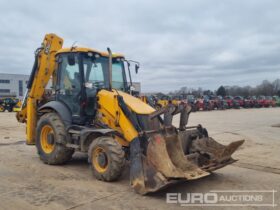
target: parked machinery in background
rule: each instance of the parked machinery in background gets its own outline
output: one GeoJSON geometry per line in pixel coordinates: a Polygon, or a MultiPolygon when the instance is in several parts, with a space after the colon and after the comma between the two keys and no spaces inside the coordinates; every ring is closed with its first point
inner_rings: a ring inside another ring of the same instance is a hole
{"type": "Polygon", "coordinates": [[[140,97],[141,101],[153,107],[153,108],[157,108],[156,107],[157,100],[156,97],[152,95],[150,96],[143,95],[141,96],[140,97]]]}
{"type": "Polygon", "coordinates": [[[229,109],[228,103],[227,102],[222,96],[218,96],[218,97],[221,102],[223,110],[224,109],[229,109]]]}
{"type": "Polygon", "coordinates": [[[3,105],[3,101],[0,97],[0,112],[4,112],[5,110],[5,109],[3,105]]]}
{"type": "Polygon", "coordinates": [[[264,107],[268,108],[270,105],[270,100],[266,99],[267,98],[263,95],[261,95],[257,97],[258,105],[258,107],[264,107]]]}
{"type": "Polygon", "coordinates": [[[156,107],[157,109],[167,106],[170,102],[171,104],[171,100],[170,96],[165,95],[161,96],[157,101],[156,103],[156,107]]]}
{"type": "Polygon", "coordinates": [[[274,101],[272,96],[267,96],[265,97],[267,102],[266,102],[268,105],[268,107],[275,107],[276,106],[276,102],[274,101]]]}
{"type": "Polygon", "coordinates": [[[212,102],[213,106],[213,109],[222,110],[227,109],[228,107],[226,101],[222,98],[224,97],[220,96],[210,95],[209,97],[212,102]]]}
{"type": "Polygon", "coordinates": [[[251,96],[248,98],[250,98],[254,106],[254,108],[260,108],[261,107],[261,103],[260,105],[258,98],[255,96],[251,96]]]}
{"type": "Polygon", "coordinates": [[[183,103],[183,97],[180,95],[176,95],[171,98],[171,103],[175,105],[179,105],[179,104],[183,103]]]}
{"type": "Polygon", "coordinates": [[[225,96],[224,98],[227,103],[229,108],[233,108],[238,109],[240,108],[240,105],[237,100],[236,100],[231,96],[225,96]]]}
{"type": "Polygon", "coordinates": [[[245,106],[245,102],[243,97],[241,96],[236,96],[232,99],[235,100],[237,103],[238,101],[239,106],[244,108],[245,106]]]}
{"type": "Polygon", "coordinates": [[[278,106],[279,108],[280,104],[280,97],[278,96],[273,96],[273,99],[275,103],[275,106],[278,106]]]}
{"type": "Polygon", "coordinates": [[[251,96],[246,96],[248,97],[244,97],[244,108],[254,108],[256,103],[256,100],[251,96]]]}
{"type": "Polygon", "coordinates": [[[214,109],[213,101],[211,100],[210,100],[209,96],[205,95],[202,96],[203,102],[203,110],[206,111],[210,111],[214,109]]]}
{"type": "Polygon", "coordinates": [[[15,98],[7,97],[5,98],[1,98],[0,101],[0,112],[6,112],[4,111],[12,112],[14,107],[18,102],[19,100],[15,98]]]}
{"type": "Polygon", "coordinates": [[[195,106],[195,110],[197,111],[204,110],[204,99],[200,97],[201,98],[196,98],[195,106]]]}
{"type": "Polygon", "coordinates": [[[22,102],[23,101],[19,100],[18,101],[13,108],[13,112],[17,112],[21,110],[22,102]]]}
{"type": "Polygon", "coordinates": [[[193,112],[198,111],[196,106],[197,100],[194,96],[195,95],[187,95],[185,100],[187,104],[189,104],[192,108],[192,110],[193,112]]]}

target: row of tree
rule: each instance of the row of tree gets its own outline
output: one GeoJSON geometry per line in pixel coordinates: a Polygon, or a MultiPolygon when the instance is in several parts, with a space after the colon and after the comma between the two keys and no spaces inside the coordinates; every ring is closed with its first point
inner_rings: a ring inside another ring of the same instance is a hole
{"type": "Polygon", "coordinates": [[[204,90],[201,88],[196,88],[198,89],[193,88],[183,87],[178,90],[170,92],[169,91],[169,95],[175,95],[190,94],[194,95],[198,97],[204,95],[219,95],[224,96],[228,95],[237,96],[245,96],[243,97],[252,96],[260,96],[258,95],[272,96],[276,95],[280,96],[280,79],[277,79],[272,82],[265,80],[260,84],[254,87],[248,86],[242,86],[244,87],[236,86],[220,86],[217,90],[213,91],[209,90],[204,90]]]}

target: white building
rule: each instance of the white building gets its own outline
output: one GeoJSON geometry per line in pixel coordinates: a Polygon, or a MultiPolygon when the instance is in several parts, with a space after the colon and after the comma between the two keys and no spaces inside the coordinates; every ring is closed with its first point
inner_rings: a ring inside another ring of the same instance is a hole
{"type": "Polygon", "coordinates": [[[29,78],[29,75],[16,74],[12,74],[0,73],[0,97],[16,97],[22,99],[26,90],[26,86],[29,78]]]}

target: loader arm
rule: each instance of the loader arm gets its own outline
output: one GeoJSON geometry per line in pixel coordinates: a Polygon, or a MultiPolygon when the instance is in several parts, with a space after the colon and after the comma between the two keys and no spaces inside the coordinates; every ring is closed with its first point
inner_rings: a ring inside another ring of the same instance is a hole
{"type": "Polygon", "coordinates": [[[36,50],[35,55],[35,60],[34,64],[27,86],[27,92],[23,101],[21,109],[17,114],[17,120],[23,123],[27,123],[26,133],[27,135],[26,144],[35,144],[35,137],[36,125],[37,121],[36,116],[38,103],[42,98],[44,94],[45,88],[49,81],[56,67],[55,56],[57,51],[61,49],[63,44],[63,39],[54,34],[47,34],[44,39],[41,47],[36,50]]]}

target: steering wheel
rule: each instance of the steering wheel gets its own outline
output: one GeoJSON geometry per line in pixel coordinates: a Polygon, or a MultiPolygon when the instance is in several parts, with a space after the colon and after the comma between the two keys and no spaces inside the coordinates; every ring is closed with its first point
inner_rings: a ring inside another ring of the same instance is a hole
{"type": "Polygon", "coordinates": [[[104,81],[93,81],[92,85],[93,83],[93,87],[97,88],[95,89],[100,89],[105,87],[105,85],[104,81]]]}

